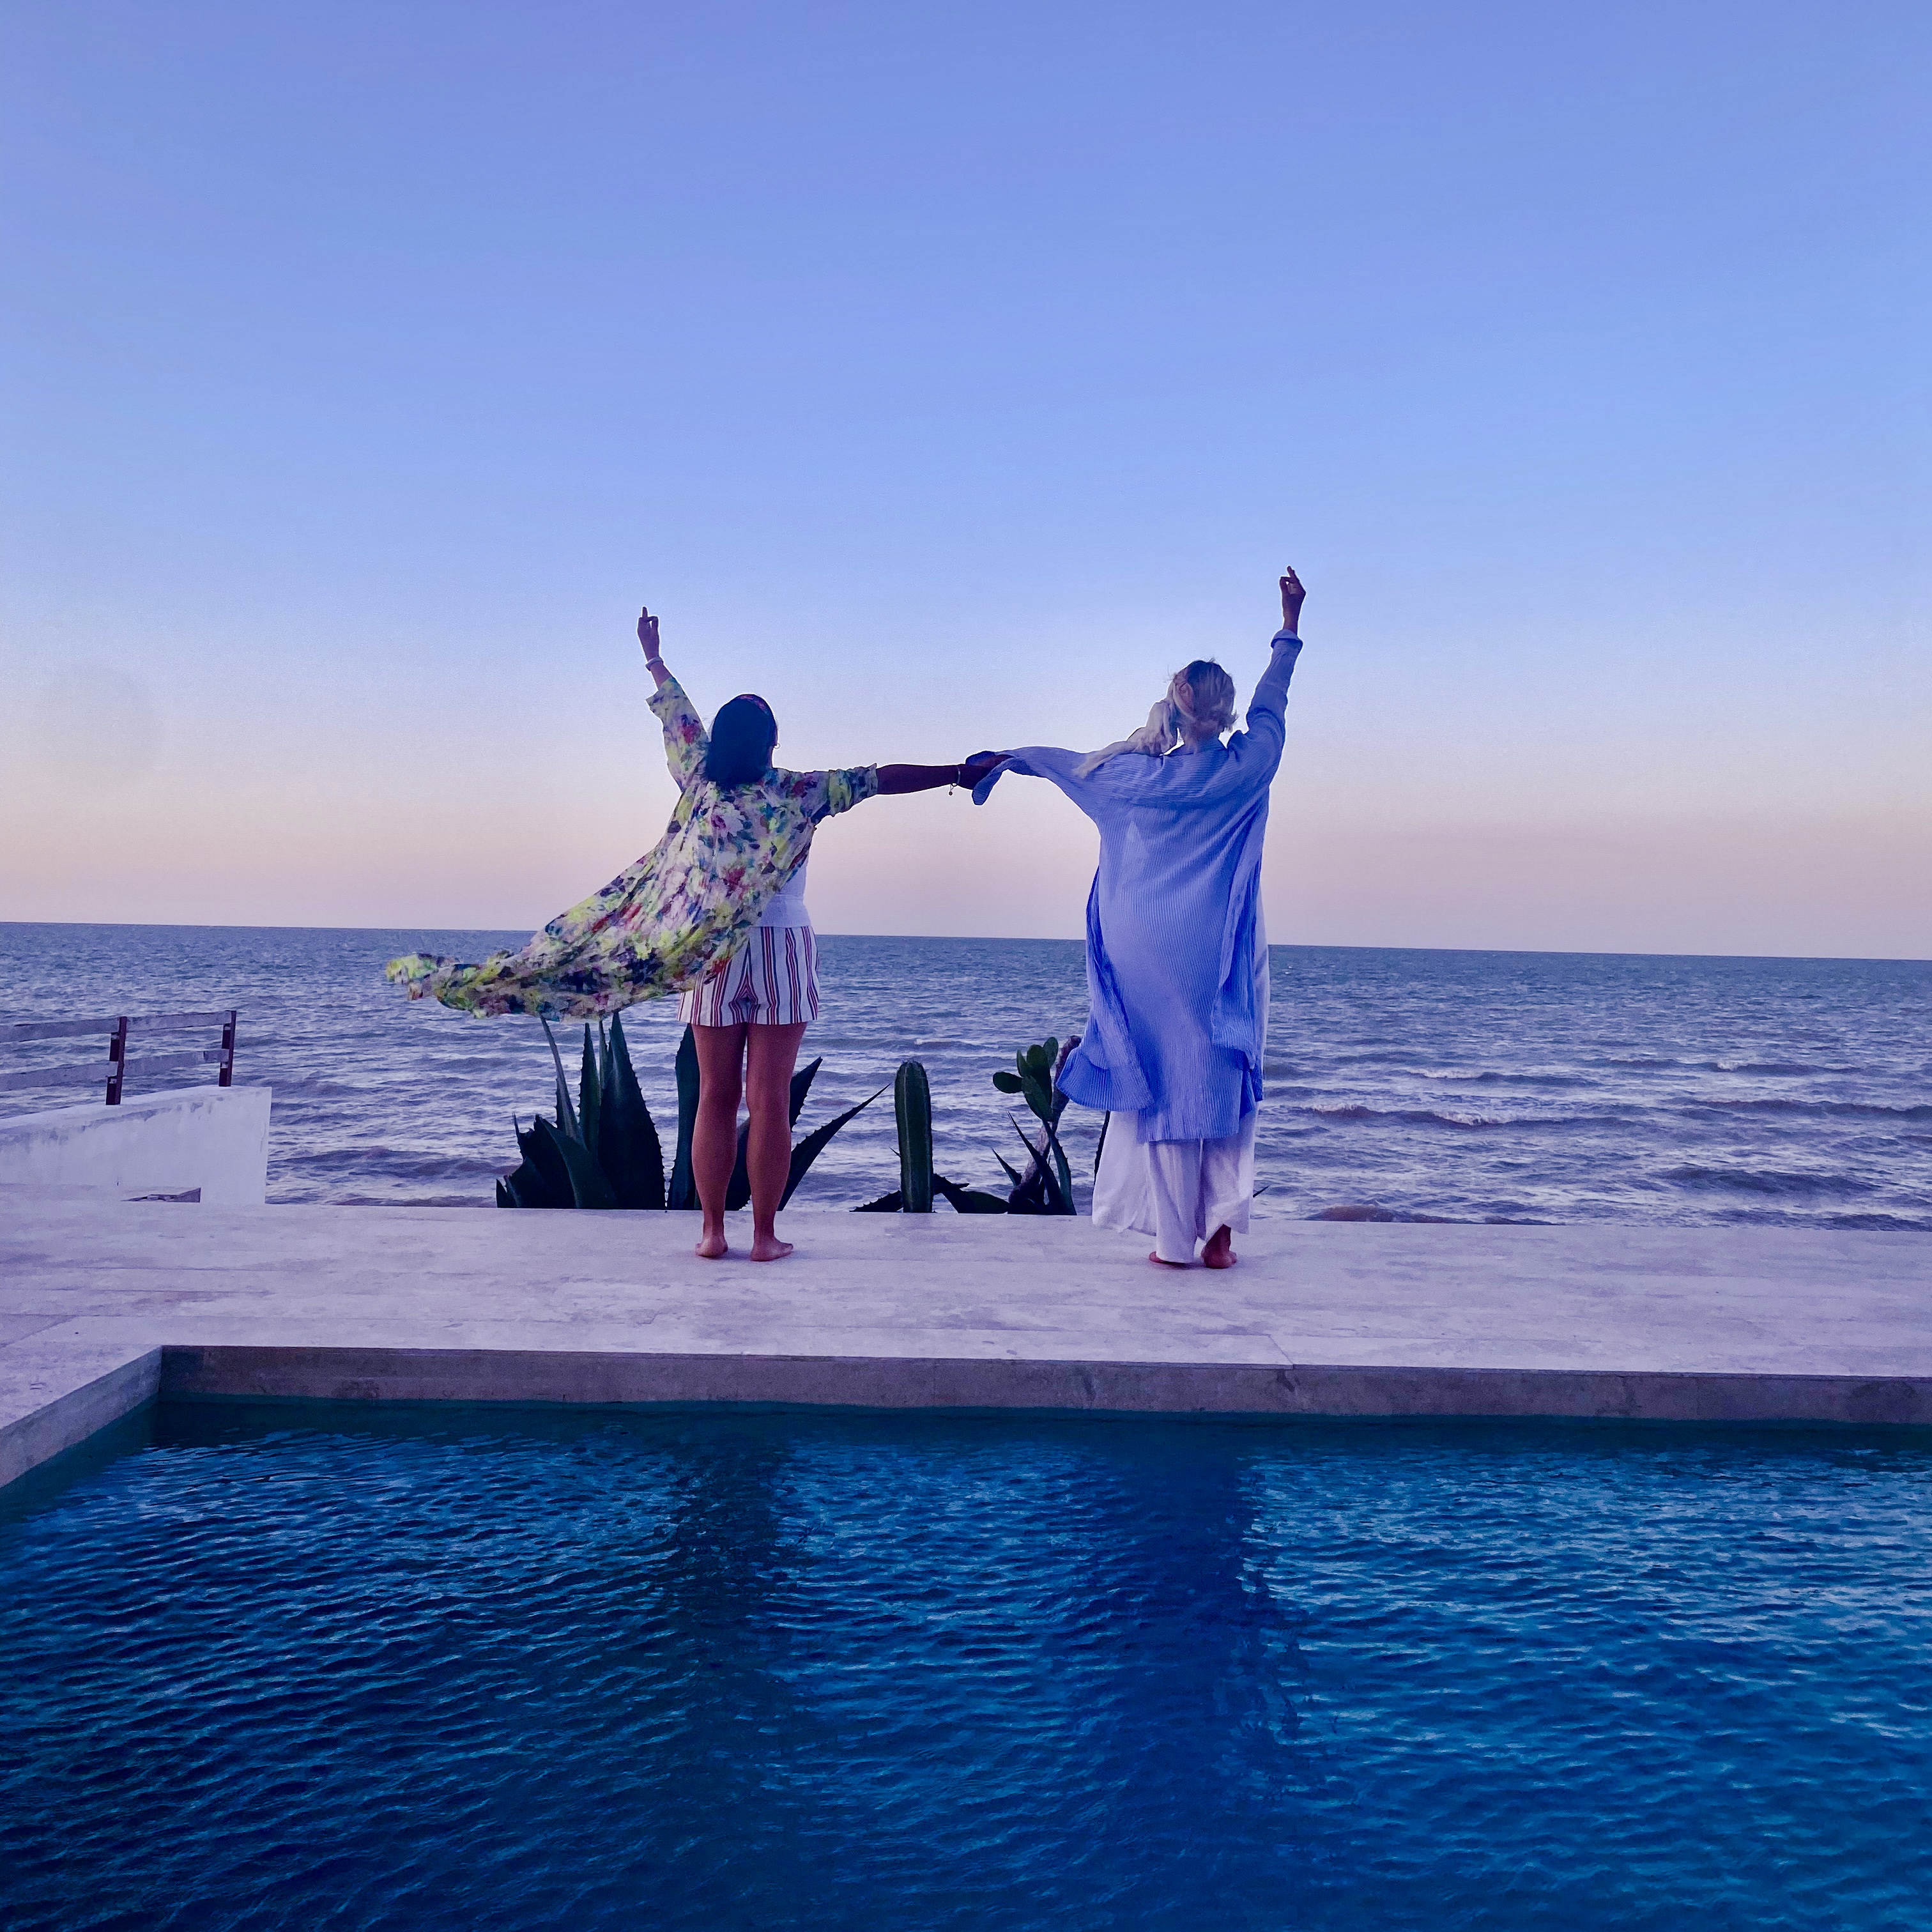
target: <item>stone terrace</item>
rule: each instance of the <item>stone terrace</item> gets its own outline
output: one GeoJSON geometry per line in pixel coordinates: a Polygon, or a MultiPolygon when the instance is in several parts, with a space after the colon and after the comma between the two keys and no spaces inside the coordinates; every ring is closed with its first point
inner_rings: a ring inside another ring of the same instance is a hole
{"type": "Polygon", "coordinates": [[[786,1222],[800,1252],[776,1266],[694,1258],[694,1216],[323,1207],[226,1208],[26,1191],[0,1197],[0,1479],[6,1482],[158,1395],[608,1403],[698,1402],[1263,1415],[1472,1415],[1932,1424],[1932,1241],[1909,1234],[1595,1226],[1554,1228],[1274,1222],[1257,1227],[1232,1271],[1156,1270],[1139,1244],[1075,1220],[794,1214],[786,1222]]]}

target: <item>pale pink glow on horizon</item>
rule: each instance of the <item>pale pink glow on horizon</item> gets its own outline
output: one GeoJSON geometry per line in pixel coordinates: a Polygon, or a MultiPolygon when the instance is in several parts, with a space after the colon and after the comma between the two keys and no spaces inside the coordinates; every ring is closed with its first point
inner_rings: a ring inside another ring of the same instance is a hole
{"type": "MultiPolygon", "coordinates": [[[[1363,9],[1237,8],[1210,32],[1169,8],[589,10],[564,34],[532,9],[285,10],[208,0],[191,8],[26,9],[0,73],[0,919],[530,929],[592,891],[655,842],[671,804],[632,626],[647,600],[699,709],[757,688],[776,706],[787,764],[950,761],[991,745],[1106,743],[1138,723],[1178,664],[1213,655],[1251,691],[1291,562],[1310,590],[1264,880],[1271,937],[1284,943],[1910,957],[1932,954],[1932,689],[1922,308],[1932,128],[1922,107],[1922,10],[1717,1],[1658,22],[1641,10],[1411,9],[1399,32],[1363,9]]],[[[983,811],[944,796],[871,804],[822,835],[811,898],[827,932],[1077,935],[1094,858],[1092,830],[1044,785],[1004,784],[983,811]]]]}
{"type": "MultiPolygon", "coordinates": [[[[1932,957],[1931,816],[1719,822],[1671,818],[1546,824],[1356,819],[1325,809],[1319,794],[1291,773],[1276,784],[1263,878],[1270,935],[1274,943],[1898,958],[1932,957]]],[[[549,814],[513,801],[545,796],[541,779],[519,773],[522,791],[481,812],[461,796],[422,797],[398,817],[382,804],[279,783],[266,770],[244,785],[131,778],[119,789],[36,790],[4,800],[10,834],[0,874],[0,917],[14,920],[531,930],[629,862],[669,812],[668,780],[635,778],[619,797],[551,796],[549,814]]],[[[810,902],[822,930],[943,936],[1078,937],[1096,848],[1091,826],[1046,784],[1006,779],[982,808],[958,793],[872,801],[821,829],[812,857],[810,902]]]]}

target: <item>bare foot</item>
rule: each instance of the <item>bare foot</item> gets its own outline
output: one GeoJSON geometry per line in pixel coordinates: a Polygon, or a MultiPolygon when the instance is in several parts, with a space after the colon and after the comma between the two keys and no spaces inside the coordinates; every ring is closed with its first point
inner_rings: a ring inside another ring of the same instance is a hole
{"type": "Polygon", "coordinates": [[[1224,1225],[1215,1231],[1204,1246],[1202,1258],[1204,1264],[1209,1268],[1224,1269],[1236,1264],[1237,1258],[1232,1248],[1232,1230],[1224,1225]]]}
{"type": "Polygon", "coordinates": [[[695,1248],[694,1253],[698,1258],[710,1259],[723,1258],[729,1253],[728,1245],[725,1234],[721,1231],[715,1233],[706,1232],[695,1248]]]}
{"type": "Polygon", "coordinates": [[[1151,1263],[1166,1268],[1184,1269],[1190,1266],[1190,1263],[1168,1261],[1160,1256],[1156,1252],[1150,1251],[1148,1258],[1151,1263]]]}
{"type": "Polygon", "coordinates": [[[755,1237],[751,1252],[751,1258],[754,1262],[772,1262],[784,1258],[794,1252],[794,1244],[779,1240],[774,1235],[755,1237]]]}

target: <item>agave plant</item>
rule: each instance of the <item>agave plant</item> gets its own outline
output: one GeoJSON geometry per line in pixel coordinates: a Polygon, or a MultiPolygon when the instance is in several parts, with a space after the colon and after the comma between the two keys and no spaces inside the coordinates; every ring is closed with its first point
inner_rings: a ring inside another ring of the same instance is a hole
{"type": "MultiPolygon", "coordinates": [[[[841,1129],[885,1092],[883,1088],[796,1142],[792,1148],[788,1180],[778,1206],[784,1208],[818,1155],[841,1129]]],[[[727,1189],[726,1209],[741,1208],[749,1202],[751,1190],[748,1167],[748,1121],[740,1125],[734,1168],[727,1189]]],[[[789,1123],[796,1126],[814,1079],[822,1064],[822,1056],[795,1072],[790,1086],[788,1109],[789,1123]]]]}
{"type": "Polygon", "coordinates": [[[1008,1211],[1016,1214],[1072,1215],[1076,1211],[1070,1166],[1057,1130],[1068,1100],[1057,1084],[1067,1058],[1079,1042],[1076,1034],[1063,1043],[1052,1037],[1017,1052],[1015,1072],[999,1071],[992,1076],[994,1087],[1004,1094],[1021,1096],[1041,1124],[1042,1139],[1036,1145],[1016,1119],[1012,1124],[1029,1154],[1029,1164],[1024,1174],[1000,1156],[995,1156],[1013,1184],[1007,1202],[1008,1211]]]}
{"type": "MultiPolygon", "coordinates": [[[[496,1184],[496,1204],[511,1208],[697,1210],[699,1205],[690,1163],[699,1084],[694,1036],[687,1026],[676,1054],[677,1138],[671,1170],[667,1178],[660,1138],[636,1078],[620,1018],[614,1016],[607,1032],[600,1022],[596,1042],[586,1024],[577,1102],[573,1105],[558,1044],[547,1019],[543,1022],[556,1070],[555,1118],[534,1117],[529,1129],[515,1126],[521,1160],[517,1169],[496,1184]]],[[[876,1094],[805,1136],[793,1149],[784,1205],[832,1137],[879,1094],[876,1094]]],[[[742,1207],[749,1197],[744,1132],[740,1132],[737,1166],[728,1190],[727,1208],[742,1207]]],[[[793,1078],[790,1112],[794,1125],[822,1060],[815,1060],[793,1078]]]]}
{"type": "Polygon", "coordinates": [[[1008,1212],[1007,1204],[994,1195],[964,1186],[936,1172],[933,1165],[933,1138],[929,1080],[922,1063],[907,1061],[898,1068],[893,1085],[900,1158],[900,1187],[854,1211],[932,1213],[935,1194],[962,1214],[993,1214],[1008,1212]]]}
{"type": "Polygon", "coordinates": [[[620,1018],[614,1018],[608,1031],[600,1024],[596,1041],[586,1025],[578,1102],[573,1105],[557,1041],[544,1022],[556,1076],[555,1118],[534,1117],[529,1127],[514,1129],[521,1160],[518,1168],[496,1184],[496,1201],[500,1207],[539,1208],[662,1208],[667,1204],[662,1144],[636,1079],[620,1018]]]}

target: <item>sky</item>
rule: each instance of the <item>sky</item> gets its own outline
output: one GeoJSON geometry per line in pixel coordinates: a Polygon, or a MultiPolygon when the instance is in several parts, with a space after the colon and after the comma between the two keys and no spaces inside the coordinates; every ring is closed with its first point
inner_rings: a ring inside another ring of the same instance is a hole
{"type": "MultiPolygon", "coordinates": [[[[1139,722],[1178,663],[1215,656],[1246,690],[1265,662],[1284,565],[1310,586],[1264,878],[1276,942],[1920,958],[1932,956],[1932,674],[1928,656],[1932,14],[1910,4],[596,4],[0,2],[0,919],[530,928],[585,895],[655,842],[672,803],[632,626],[646,601],[699,708],[756,688],[776,706],[787,764],[952,760],[986,746],[1106,743],[1139,722]]],[[[947,793],[871,802],[821,832],[812,864],[814,917],[827,931],[1067,936],[1080,932],[1094,835],[1048,787],[1010,782],[982,808],[947,793]]]]}

